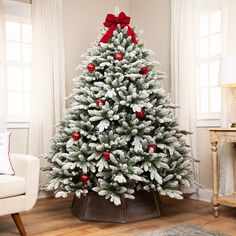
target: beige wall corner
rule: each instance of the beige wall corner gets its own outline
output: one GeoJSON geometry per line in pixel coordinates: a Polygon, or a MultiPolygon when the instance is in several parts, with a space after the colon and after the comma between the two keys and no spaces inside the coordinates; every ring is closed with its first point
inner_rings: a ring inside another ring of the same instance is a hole
{"type": "Polygon", "coordinates": [[[198,156],[200,161],[199,166],[199,171],[200,183],[205,187],[208,189],[212,189],[212,176],[211,157],[211,146],[209,138],[209,133],[208,128],[204,127],[200,128],[197,128],[197,144],[198,156]]]}
{"type": "Polygon", "coordinates": [[[137,30],[145,30],[141,36],[143,40],[147,43],[146,47],[151,49],[155,53],[154,58],[161,63],[160,70],[167,74],[167,79],[163,80],[162,83],[166,91],[170,92],[170,73],[171,69],[170,64],[171,64],[170,53],[170,33],[171,13],[170,0],[130,0],[130,5],[131,25],[137,25],[137,30]]]}

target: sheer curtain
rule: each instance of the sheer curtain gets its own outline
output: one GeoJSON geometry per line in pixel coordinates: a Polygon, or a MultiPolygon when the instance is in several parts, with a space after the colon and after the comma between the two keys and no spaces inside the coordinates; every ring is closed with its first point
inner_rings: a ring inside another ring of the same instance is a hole
{"type": "Polygon", "coordinates": [[[5,131],[6,129],[6,123],[7,105],[6,107],[7,99],[7,94],[5,73],[4,69],[5,59],[5,54],[4,35],[5,37],[4,30],[3,18],[4,8],[3,2],[4,1],[0,0],[0,132],[5,131]]]}
{"type": "MultiPolygon", "coordinates": [[[[222,49],[223,49],[222,53],[222,57],[236,54],[236,0],[221,0],[222,18],[222,49]]],[[[225,144],[220,146],[220,150],[219,150],[221,158],[220,159],[220,192],[224,194],[230,194],[234,191],[233,182],[233,162],[232,158],[235,154],[233,150],[232,144],[225,144]]],[[[221,122],[222,127],[229,127],[230,120],[230,102],[232,98],[236,97],[235,89],[229,88],[223,88],[222,91],[222,124],[221,122]]]]}
{"type": "MultiPolygon", "coordinates": [[[[171,23],[171,83],[172,88],[171,91],[175,103],[181,106],[176,112],[181,127],[194,133],[188,140],[192,149],[192,156],[196,158],[198,156],[196,148],[196,123],[195,125],[196,109],[194,105],[196,102],[196,86],[193,77],[195,73],[194,68],[194,60],[195,56],[193,51],[195,47],[194,28],[194,19],[195,11],[199,11],[199,2],[192,0],[171,0],[171,11],[172,16],[171,23]]],[[[222,12],[222,56],[235,55],[236,51],[236,0],[221,0],[220,5],[222,12]]],[[[231,194],[233,191],[233,162],[232,158],[235,154],[231,144],[219,144],[220,168],[220,192],[224,194],[231,194]]],[[[236,93],[235,89],[224,88],[222,91],[222,108],[221,127],[229,127],[230,120],[230,101],[236,97],[236,93]]],[[[198,180],[198,169],[195,165],[195,175],[198,180]]]]}
{"type": "MultiPolygon", "coordinates": [[[[29,146],[28,151],[29,153],[37,156],[45,154],[50,151],[50,140],[55,133],[55,126],[61,118],[64,112],[65,102],[64,103],[65,93],[65,73],[64,50],[63,34],[62,15],[62,0],[34,0],[32,3],[32,14],[33,36],[33,54],[32,77],[32,113],[29,131],[29,146]]],[[[39,182],[44,183],[46,179],[46,174],[42,171],[39,182]]],[[[46,161],[41,158],[41,166],[45,167],[47,165],[46,161]]]]}
{"type": "MultiPolygon", "coordinates": [[[[197,159],[196,140],[196,106],[195,108],[196,100],[196,79],[194,78],[195,74],[195,60],[194,62],[195,55],[194,44],[195,40],[194,33],[194,0],[172,0],[171,3],[171,94],[175,104],[179,105],[181,107],[175,111],[181,128],[189,131],[193,133],[192,135],[187,137],[187,142],[191,147],[191,154],[193,158],[197,159]]],[[[199,177],[197,165],[193,165],[195,177],[198,180],[199,177]]],[[[192,191],[191,189],[186,191],[192,191]]]]}

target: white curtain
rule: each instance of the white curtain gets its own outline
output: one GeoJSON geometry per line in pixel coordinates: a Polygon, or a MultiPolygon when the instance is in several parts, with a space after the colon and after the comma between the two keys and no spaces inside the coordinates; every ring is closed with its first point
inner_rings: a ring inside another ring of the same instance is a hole
{"type": "MultiPolygon", "coordinates": [[[[236,0],[221,0],[222,18],[222,55],[223,57],[232,55],[236,55],[236,0]]],[[[228,144],[224,143],[225,144],[220,145],[219,151],[220,155],[220,192],[223,194],[231,194],[234,192],[233,181],[233,158],[235,154],[233,150],[232,144],[228,144]]],[[[232,98],[236,98],[235,89],[229,88],[222,88],[222,118],[221,127],[229,127],[230,123],[230,118],[231,104],[232,98]]]]}
{"type": "Polygon", "coordinates": [[[4,8],[3,2],[4,1],[0,0],[0,132],[4,131],[6,130],[6,126],[7,108],[6,104],[7,102],[7,95],[6,80],[4,68],[5,62],[5,48],[4,41],[5,43],[4,36],[5,38],[4,29],[4,24],[3,20],[4,8]]]}
{"type": "MultiPolygon", "coordinates": [[[[55,126],[63,116],[65,104],[65,76],[64,47],[63,36],[62,13],[62,0],[34,0],[32,4],[32,15],[33,37],[33,54],[32,77],[32,113],[29,131],[29,144],[28,153],[39,156],[50,152],[50,140],[55,133],[55,126]]],[[[40,178],[40,182],[43,183],[46,181],[46,173],[42,172],[40,178]]],[[[41,157],[41,166],[45,167],[46,163],[41,157]]]]}
{"type": "MultiPolygon", "coordinates": [[[[189,131],[193,133],[192,135],[187,137],[187,142],[191,147],[191,154],[193,158],[197,159],[196,140],[196,97],[195,60],[194,62],[195,54],[195,48],[194,44],[195,40],[194,33],[194,0],[172,0],[171,3],[171,94],[175,104],[179,105],[181,107],[175,111],[177,117],[181,128],[189,131]]],[[[198,181],[198,169],[196,165],[193,166],[194,170],[195,177],[198,181]]]]}

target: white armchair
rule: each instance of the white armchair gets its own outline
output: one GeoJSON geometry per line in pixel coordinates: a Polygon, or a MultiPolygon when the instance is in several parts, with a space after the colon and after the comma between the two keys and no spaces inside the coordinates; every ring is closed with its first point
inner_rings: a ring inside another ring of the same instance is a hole
{"type": "Polygon", "coordinates": [[[39,178],[39,174],[40,164],[39,159],[33,156],[18,154],[11,154],[11,161],[16,175],[0,175],[0,216],[5,215],[11,214],[12,217],[21,235],[24,236],[26,235],[19,213],[19,212],[28,211],[33,207],[37,199],[38,194],[39,178]]]}

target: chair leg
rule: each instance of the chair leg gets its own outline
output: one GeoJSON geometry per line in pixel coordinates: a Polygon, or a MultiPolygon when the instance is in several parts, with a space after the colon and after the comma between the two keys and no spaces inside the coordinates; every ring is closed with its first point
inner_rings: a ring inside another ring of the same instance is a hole
{"type": "Polygon", "coordinates": [[[12,217],[19,231],[21,236],[26,236],[26,233],[22,222],[20,217],[19,213],[18,213],[11,214],[12,217]]]}

